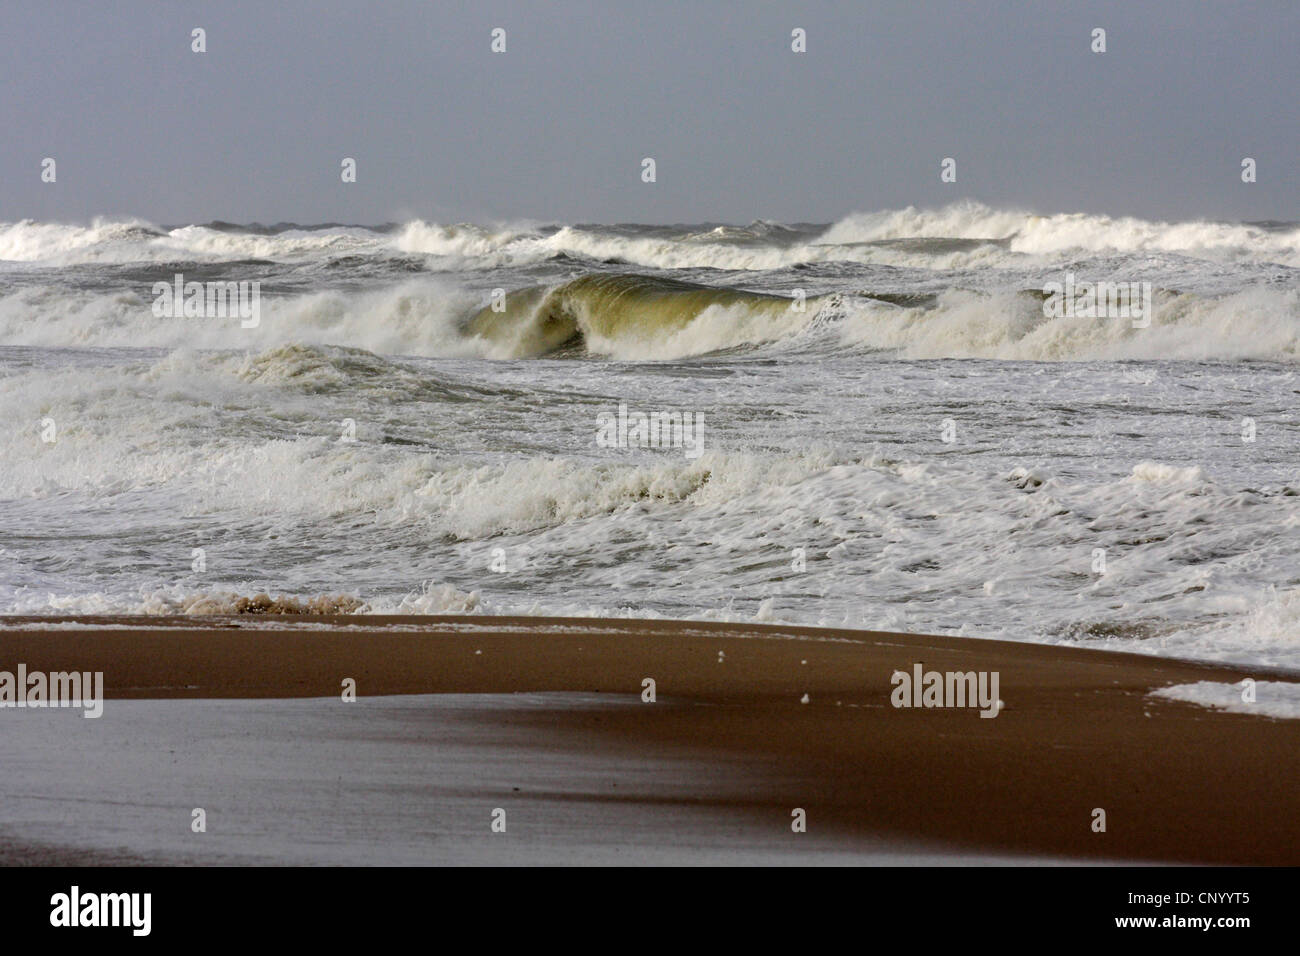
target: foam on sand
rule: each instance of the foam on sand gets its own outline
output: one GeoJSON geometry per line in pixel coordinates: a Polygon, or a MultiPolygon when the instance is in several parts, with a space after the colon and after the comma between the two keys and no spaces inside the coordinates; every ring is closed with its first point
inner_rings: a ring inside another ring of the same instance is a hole
{"type": "Polygon", "coordinates": [[[1282,719],[1300,719],[1300,683],[1256,680],[1249,686],[1243,683],[1223,683],[1211,681],[1200,682],[1170,686],[1151,692],[1152,697],[1191,703],[1210,709],[1282,719]],[[1253,692],[1254,700],[1244,699],[1253,692]]]}

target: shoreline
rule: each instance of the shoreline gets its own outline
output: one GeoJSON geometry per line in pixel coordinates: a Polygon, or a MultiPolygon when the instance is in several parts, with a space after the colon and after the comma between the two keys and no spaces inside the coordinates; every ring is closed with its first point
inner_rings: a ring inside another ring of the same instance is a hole
{"type": "MultiPolygon", "coordinates": [[[[791,807],[806,809],[809,834],[846,851],[887,842],[1002,858],[1025,855],[1057,861],[1300,864],[1300,722],[1218,711],[1148,696],[1155,688],[1201,681],[1235,683],[1247,677],[1297,681],[1295,674],[1089,648],[823,628],[631,619],[364,616],[328,618],[0,618],[0,669],[104,671],[105,719],[83,723],[113,726],[115,701],[171,701],[169,714],[199,710],[183,701],[302,701],[307,714],[339,714],[342,681],[355,679],[358,699],[448,694],[447,703],[519,699],[533,703],[523,708],[460,708],[454,721],[477,728],[475,760],[511,764],[528,755],[548,755],[547,798],[601,806],[601,838],[636,857],[637,816],[658,800],[734,821],[766,821],[755,835],[737,837],[744,848],[789,847],[791,807]],[[990,720],[971,708],[902,708],[891,706],[891,674],[921,665],[927,670],[998,672],[1003,708],[990,720]],[[652,754],[663,766],[612,802],[579,787],[565,796],[567,760],[614,767],[652,754]],[[708,765],[732,768],[718,779],[692,776],[708,765]],[[1105,809],[1107,832],[1093,832],[1094,809],[1105,809]],[[646,677],[656,680],[654,704],[641,699],[646,677]]],[[[127,842],[116,850],[148,857],[148,847],[127,842]]],[[[335,744],[333,723],[313,729],[335,744]]],[[[437,741],[419,737],[420,744],[436,759],[437,741]]],[[[394,778],[390,798],[396,800],[404,784],[394,778]]],[[[305,735],[304,752],[323,742],[305,735]]],[[[34,850],[48,835],[29,833],[34,850]]]]}

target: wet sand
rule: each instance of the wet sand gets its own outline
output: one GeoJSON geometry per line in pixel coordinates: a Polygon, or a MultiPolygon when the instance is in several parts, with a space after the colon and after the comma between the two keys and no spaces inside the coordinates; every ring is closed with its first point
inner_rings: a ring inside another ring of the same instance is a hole
{"type": "MultiPolygon", "coordinates": [[[[798,859],[803,846],[850,855],[892,846],[896,863],[926,847],[988,859],[1022,855],[1072,860],[1300,864],[1300,722],[1214,711],[1146,694],[1180,682],[1297,679],[1269,672],[1116,653],[998,641],[746,624],[475,617],[199,618],[4,619],[0,624],[0,671],[103,671],[107,703],[99,724],[113,727],[115,701],[203,699],[318,699],[331,715],[387,695],[531,695],[528,706],[462,707],[456,726],[473,725],[475,762],[456,792],[472,802],[476,787],[499,788],[527,821],[532,796],[480,771],[496,751],[505,768],[531,755],[554,757],[544,775],[546,807],[599,807],[599,812],[566,816],[564,829],[538,830],[526,862],[546,861],[546,840],[573,840],[587,818],[607,859],[671,861],[671,833],[689,834],[692,813],[711,827],[720,862],[729,849],[759,852],[764,862],[798,859]],[[929,671],[997,671],[1003,707],[993,719],[973,708],[898,708],[891,705],[891,675],[918,665],[929,671]],[[646,830],[647,810],[670,803],[678,822],[646,830]],[[795,807],[806,811],[808,833],[790,832],[795,807]],[[339,699],[345,679],[356,680],[357,705],[339,699]],[[1094,809],[1105,810],[1106,832],[1094,832],[1094,809]],[[655,702],[641,700],[647,677],[655,681],[655,702]],[[654,761],[653,773],[636,773],[642,756],[654,761]]],[[[0,818],[6,863],[76,858],[76,840],[39,830],[55,818],[46,814],[40,827],[0,818]]],[[[409,708],[375,721],[373,737],[406,735],[436,758],[438,742],[409,708]]],[[[374,808],[411,799],[396,770],[367,794],[371,844],[398,837],[374,821],[374,808]]],[[[332,759],[344,774],[350,752],[365,760],[363,708],[338,727],[332,759]]],[[[122,856],[177,860],[177,853],[133,834],[112,846],[122,856]]],[[[77,774],[73,762],[65,770],[42,768],[39,787],[20,794],[28,802],[59,799],[59,773],[77,774]]],[[[337,725],[317,718],[299,741],[308,753],[337,725]]],[[[474,843],[450,821],[442,834],[434,822],[429,840],[458,838],[470,862],[474,843]]],[[[13,759],[35,760],[51,739],[48,724],[13,759]]],[[[0,721],[20,731],[37,713],[0,709],[0,721]]],[[[483,861],[510,862],[510,855],[494,843],[483,861]]],[[[550,859],[581,863],[583,856],[564,855],[558,842],[550,859]]],[[[340,818],[333,816],[320,836],[327,841],[340,818]]],[[[104,848],[85,846],[88,861],[104,848]]]]}

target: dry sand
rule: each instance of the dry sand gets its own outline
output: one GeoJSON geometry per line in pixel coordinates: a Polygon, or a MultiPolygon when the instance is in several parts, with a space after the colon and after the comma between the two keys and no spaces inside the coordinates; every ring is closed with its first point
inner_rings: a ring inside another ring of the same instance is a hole
{"type": "MultiPolygon", "coordinates": [[[[506,765],[529,753],[561,748],[586,768],[571,778],[549,771],[546,800],[591,806],[605,849],[628,849],[620,859],[660,861],[646,839],[645,809],[660,803],[713,822],[733,820],[736,844],[769,849],[768,862],[793,838],[836,849],[936,846],[989,859],[1021,854],[1069,859],[1277,864],[1300,864],[1300,722],[1226,713],[1146,696],[1153,689],[1179,683],[1292,678],[1274,673],[1116,653],[1008,642],[793,627],[682,622],[449,617],[301,619],[6,619],[0,625],[0,670],[103,671],[108,702],[103,724],[110,727],[116,699],[318,698],[342,709],[381,695],[534,695],[531,706],[467,708],[457,719],[475,725],[474,757],[460,766],[481,765],[497,747],[506,765]],[[999,671],[1003,708],[995,719],[981,718],[975,709],[898,709],[890,705],[891,675],[919,663],[928,671],[999,671]],[[640,754],[655,762],[653,784],[629,771],[622,791],[592,786],[591,767],[632,768],[640,754]],[[354,678],[361,701],[349,706],[338,699],[344,678],[354,678]],[[806,810],[809,834],[790,834],[791,809],[806,810]],[[656,681],[656,702],[641,702],[644,678],[656,681]],[[1093,808],[1106,810],[1106,832],[1093,832],[1093,808]],[[744,844],[755,826],[772,840],[744,844]]],[[[0,853],[9,863],[68,858],[68,844],[1,817],[0,853]]],[[[9,780],[9,798],[58,800],[58,778],[43,771],[36,791],[9,780]]],[[[370,806],[410,799],[396,776],[371,786],[370,806]]],[[[353,726],[330,757],[344,774],[349,754],[368,745],[353,726]]],[[[159,850],[126,837],[113,846],[124,860],[159,850]]],[[[413,733],[417,743],[436,753],[436,734],[413,733]]],[[[722,860],[729,835],[725,824],[715,842],[722,860]]],[[[468,771],[457,792],[466,795],[478,778],[468,771]]],[[[309,733],[330,736],[334,725],[316,722],[309,733]]],[[[3,724],[33,712],[0,711],[3,724]]],[[[508,863],[496,844],[485,860],[508,863]]],[[[526,820],[529,795],[513,797],[526,820]]],[[[31,747],[9,759],[36,760],[31,747]]]]}

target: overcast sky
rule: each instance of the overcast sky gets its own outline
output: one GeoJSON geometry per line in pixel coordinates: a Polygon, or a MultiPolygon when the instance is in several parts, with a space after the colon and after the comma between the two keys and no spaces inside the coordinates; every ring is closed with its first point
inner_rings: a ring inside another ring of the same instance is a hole
{"type": "Polygon", "coordinates": [[[827,0],[823,2],[567,0],[382,0],[154,2],[150,0],[5,0],[0,9],[0,221],[130,215],[171,224],[212,220],[374,223],[402,219],[686,222],[829,221],[856,210],[939,205],[961,198],[1046,212],[1085,211],[1159,218],[1300,219],[1300,4],[1294,0],[1069,2],[1065,0],[827,0]],[[1242,184],[1239,164],[1248,155],[1258,162],[1258,183],[1242,184]],[[357,159],[357,183],[340,182],[342,158],[357,159]],[[942,158],[957,160],[957,183],[940,183],[942,158]],[[1107,53],[1090,51],[1092,28],[1107,30],[1107,53]],[[807,53],[791,52],[791,29],[807,30],[807,53]],[[641,182],[642,158],[657,160],[657,183],[641,182]],[[492,28],[506,29],[506,53],[490,52],[492,28]],[[193,28],[206,29],[207,53],[191,52],[193,28]],[[45,156],[57,160],[57,182],[39,179],[45,156]]]}

